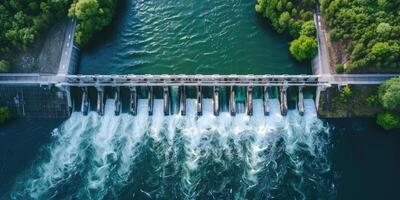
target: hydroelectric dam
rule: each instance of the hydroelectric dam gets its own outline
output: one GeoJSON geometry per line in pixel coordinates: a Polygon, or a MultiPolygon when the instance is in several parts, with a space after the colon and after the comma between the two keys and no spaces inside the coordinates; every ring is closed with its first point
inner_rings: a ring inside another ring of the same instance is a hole
{"type": "Polygon", "coordinates": [[[0,79],[0,92],[3,100],[10,105],[19,108],[23,116],[42,117],[40,116],[66,117],[70,115],[72,111],[80,111],[85,115],[92,110],[96,110],[100,115],[104,114],[105,99],[113,99],[115,106],[115,114],[118,115],[122,112],[128,112],[136,116],[138,99],[148,99],[148,114],[153,115],[154,99],[163,99],[163,111],[164,115],[179,113],[186,115],[186,98],[196,99],[196,111],[198,115],[202,115],[202,103],[204,97],[212,99],[213,114],[217,116],[222,108],[232,115],[244,112],[248,115],[253,115],[253,99],[262,99],[264,115],[269,115],[269,99],[274,98],[279,99],[281,115],[286,115],[288,109],[288,88],[292,89],[297,101],[295,106],[301,115],[304,114],[304,90],[311,91],[317,111],[319,106],[319,100],[321,92],[332,86],[355,85],[377,85],[382,83],[386,80],[398,76],[394,74],[374,74],[320,75],[62,75],[40,74],[1,74],[0,79]],[[30,111],[29,107],[40,108],[43,113],[30,111]]]}

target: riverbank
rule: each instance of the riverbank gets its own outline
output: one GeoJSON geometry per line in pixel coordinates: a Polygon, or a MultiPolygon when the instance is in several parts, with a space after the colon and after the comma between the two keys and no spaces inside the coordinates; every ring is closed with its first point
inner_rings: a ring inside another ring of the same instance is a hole
{"type": "Polygon", "coordinates": [[[66,19],[61,21],[56,24],[47,32],[39,36],[39,38],[31,45],[24,50],[18,51],[0,56],[8,59],[7,60],[11,66],[9,72],[14,73],[48,73],[57,74],[62,53],[63,42],[65,37],[66,30],[68,25],[68,19],[66,19]]]}
{"type": "Polygon", "coordinates": [[[373,99],[378,95],[378,85],[367,85],[365,86],[349,86],[349,92],[345,92],[337,87],[332,87],[328,88],[323,92],[321,93],[319,113],[319,116],[325,118],[340,118],[363,117],[368,117],[372,118],[385,110],[379,103],[377,99],[373,99]]]}

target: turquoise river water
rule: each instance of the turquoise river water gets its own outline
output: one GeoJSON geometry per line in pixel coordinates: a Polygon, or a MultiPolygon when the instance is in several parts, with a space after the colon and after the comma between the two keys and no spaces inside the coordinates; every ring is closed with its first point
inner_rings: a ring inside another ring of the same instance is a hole
{"type": "Polygon", "coordinates": [[[293,62],[288,53],[288,38],[276,34],[267,24],[265,19],[256,15],[254,10],[255,0],[205,0],[201,1],[185,0],[128,0],[123,2],[116,19],[109,29],[99,34],[92,42],[89,48],[85,48],[81,61],[80,73],[85,74],[174,74],[299,74],[311,72],[309,64],[300,64],[293,62]]]}

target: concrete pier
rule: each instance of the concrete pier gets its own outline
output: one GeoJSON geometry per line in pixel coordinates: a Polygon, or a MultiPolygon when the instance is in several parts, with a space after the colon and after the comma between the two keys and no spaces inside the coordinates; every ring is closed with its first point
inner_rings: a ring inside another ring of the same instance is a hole
{"type": "Polygon", "coordinates": [[[133,114],[131,115],[136,116],[137,114],[137,104],[138,100],[137,95],[137,90],[135,86],[131,87],[130,88],[130,114],[133,114]]]}
{"type": "Polygon", "coordinates": [[[73,103],[71,94],[71,90],[69,86],[65,86],[63,87],[58,86],[59,90],[64,91],[62,92],[66,92],[65,93],[67,104],[67,110],[68,116],[70,116],[73,110],[73,103]]]}
{"type": "Polygon", "coordinates": [[[287,100],[287,87],[283,86],[281,86],[280,88],[279,86],[280,92],[280,106],[281,114],[284,116],[288,115],[287,114],[288,109],[287,100]]]}
{"type": "Polygon", "coordinates": [[[214,86],[213,89],[213,112],[215,116],[219,116],[219,88],[218,86],[214,86]]]}
{"type": "Polygon", "coordinates": [[[264,86],[263,89],[263,101],[264,115],[267,116],[268,116],[270,112],[269,103],[269,88],[268,86],[264,86]]]}
{"type": "Polygon", "coordinates": [[[247,115],[252,116],[253,114],[253,86],[247,86],[246,99],[246,107],[247,115]]]}
{"type": "Polygon", "coordinates": [[[115,115],[117,116],[119,115],[121,111],[121,106],[122,108],[120,98],[120,87],[116,87],[115,96],[115,115]]]}
{"type": "Polygon", "coordinates": [[[304,105],[304,101],[303,88],[302,86],[299,86],[298,91],[298,110],[300,115],[303,116],[305,111],[304,105]]]}
{"type": "Polygon", "coordinates": [[[170,103],[168,102],[170,102],[169,93],[169,88],[168,86],[164,86],[163,89],[163,106],[164,114],[165,116],[169,115],[169,107],[170,103]]]}
{"type": "Polygon", "coordinates": [[[104,88],[102,87],[96,87],[97,91],[97,111],[99,115],[103,116],[104,114],[104,88]]]}
{"type": "Polygon", "coordinates": [[[235,93],[235,87],[233,86],[231,86],[230,89],[229,107],[230,112],[231,116],[235,116],[236,114],[236,108],[235,93]]]}
{"type": "Polygon", "coordinates": [[[88,97],[88,94],[87,87],[82,87],[82,98],[81,111],[85,117],[88,113],[89,107],[88,97]]]}
{"type": "Polygon", "coordinates": [[[320,100],[321,92],[326,91],[326,89],[330,86],[318,86],[316,89],[316,93],[315,100],[316,109],[318,112],[319,108],[320,100]]]}
{"type": "Polygon", "coordinates": [[[197,99],[196,103],[197,115],[200,116],[202,115],[202,88],[201,86],[197,86],[196,89],[196,99],[197,99]]]}
{"type": "Polygon", "coordinates": [[[186,88],[185,86],[181,86],[180,89],[180,111],[182,116],[185,116],[186,114],[186,88]]]}
{"type": "Polygon", "coordinates": [[[153,109],[154,99],[153,92],[153,88],[154,87],[150,86],[148,88],[148,110],[149,108],[148,112],[150,116],[153,115],[153,109]]]}

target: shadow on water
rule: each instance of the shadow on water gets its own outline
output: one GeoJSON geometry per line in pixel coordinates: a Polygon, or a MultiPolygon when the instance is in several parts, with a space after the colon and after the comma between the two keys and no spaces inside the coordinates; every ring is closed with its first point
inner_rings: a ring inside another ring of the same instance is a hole
{"type": "MultiPolygon", "coordinates": [[[[291,38],[293,37],[288,34],[290,33],[285,32],[281,34],[277,33],[276,29],[275,31],[272,25],[266,17],[259,13],[256,13],[256,21],[259,26],[263,28],[265,34],[271,35],[274,38],[283,42],[287,42],[287,44],[290,45],[290,42],[295,38],[291,38]]],[[[288,47],[288,52],[290,61],[296,63],[296,66],[300,68],[306,68],[311,66],[311,62],[309,61],[304,61],[300,62],[296,61],[289,51],[289,46],[288,47]]]]}
{"type": "MultiPolygon", "coordinates": [[[[5,194],[12,186],[18,174],[29,168],[36,157],[41,152],[41,148],[50,142],[51,135],[51,131],[62,123],[63,119],[36,119],[32,120],[26,119],[21,119],[13,121],[6,125],[0,127],[0,194],[5,194]]],[[[0,199],[5,198],[0,195],[0,199]]]]}
{"type": "Polygon", "coordinates": [[[112,20],[112,22],[102,30],[99,32],[95,33],[88,43],[82,50],[86,52],[90,53],[101,47],[104,43],[108,43],[115,39],[115,37],[117,37],[120,24],[121,23],[126,20],[128,12],[128,9],[124,9],[130,6],[130,3],[126,0],[120,0],[118,4],[117,5],[116,13],[112,20]]]}
{"type": "Polygon", "coordinates": [[[386,131],[377,126],[374,120],[370,119],[356,119],[326,120],[335,127],[332,136],[332,151],[330,157],[332,163],[333,171],[335,171],[335,180],[337,188],[337,199],[399,199],[400,195],[399,190],[400,170],[400,130],[386,131]]]}

